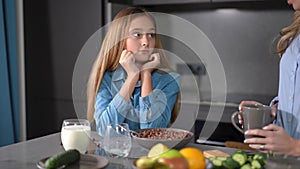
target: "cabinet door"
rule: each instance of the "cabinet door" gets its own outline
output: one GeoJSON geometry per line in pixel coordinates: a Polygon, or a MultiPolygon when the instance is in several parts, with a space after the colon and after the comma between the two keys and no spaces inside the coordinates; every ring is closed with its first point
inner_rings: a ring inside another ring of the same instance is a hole
{"type": "Polygon", "coordinates": [[[272,3],[272,0],[212,0],[213,4],[215,2],[256,2],[271,1],[272,3]]]}
{"type": "Polygon", "coordinates": [[[210,0],[177,0],[133,0],[129,1],[119,0],[109,0],[109,2],[114,3],[124,4],[128,5],[137,6],[157,5],[169,5],[184,4],[201,3],[209,3],[212,1],[210,0]]]}

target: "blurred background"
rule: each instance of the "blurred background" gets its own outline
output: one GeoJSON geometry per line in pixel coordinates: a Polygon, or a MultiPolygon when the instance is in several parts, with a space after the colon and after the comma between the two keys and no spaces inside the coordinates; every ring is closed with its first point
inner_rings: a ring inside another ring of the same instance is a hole
{"type": "MultiPolygon", "coordinates": [[[[277,94],[279,57],[274,53],[274,40],[282,28],[290,24],[294,10],[286,4],[286,0],[188,0],[184,1],[176,0],[132,0],[128,1],[120,0],[45,0],[41,1],[35,0],[1,0],[0,13],[0,131],[0,146],[6,145],[30,139],[60,131],[63,119],[76,117],[72,96],[72,79],[74,67],[77,58],[86,41],[100,28],[111,21],[117,12],[127,6],[142,6],[152,12],[161,12],[175,15],[187,20],[202,30],[214,46],[219,55],[225,71],[227,91],[227,98],[225,103],[220,103],[225,106],[224,112],[216,112],[223,114],[217,129],[209,139],[213,141],[220,141],[233,140],[240,141],[244,138],[237,130],[232,127],[230,120],[231,114],[236,111],[240,101],[245,99],[259,101],[266,104],[277,94]]],[[[200,108],[195,113],[195,125],[193,129],[197,138],[204,124],[209,108],[221,104],[211,102],[211,84],[206,69],[215,65],[209,65],[205,60],[200,60],[185,44],[169,37],[162,37],[164,47],[184,60],[193,74],[182,71],[182,64],[171,60],[172,65],[182,76],[182,91],[190,93],[191,99],[181,99],[183,113],[193,111],[195,106],[200,108]],[[191,81],[196,81],[200,94],[200,102],[194,102],[192,98],[197,96],[191,88],[191,81]]]]}

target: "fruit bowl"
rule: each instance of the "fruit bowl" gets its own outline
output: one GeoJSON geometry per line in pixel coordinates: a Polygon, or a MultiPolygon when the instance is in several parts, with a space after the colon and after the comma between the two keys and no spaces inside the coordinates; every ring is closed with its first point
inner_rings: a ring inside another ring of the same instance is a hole
{"type": "MultiPolygon", "coordinates": [[[[204,169],[213,169],[213,165],[210,160],[206,159],[205,162],[206,160],[206,168],[204,169]]],[[[135,169],[139,169],[136,164],[136,163],[138,159],[135,159],[133,162],[133,167],[131,168],[135,169]]]]}
{"type": "Polygon", "coordinates": [[[150,128],[146,129],[143,129],[137,130],[132,134],[132,138],[141,146],[147,149],[152,149],[150,148],[157,144],[161,143],[165,145],[170,148],[180,148],[190,142],[194,135],[192,132],[186,130],[174,128],[150,128]]]}

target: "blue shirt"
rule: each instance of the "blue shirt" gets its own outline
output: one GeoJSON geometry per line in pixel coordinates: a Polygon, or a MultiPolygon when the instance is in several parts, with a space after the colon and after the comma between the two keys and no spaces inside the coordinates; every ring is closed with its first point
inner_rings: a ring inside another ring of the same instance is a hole
{"type": "Polygon", "coordinates": [[[120,65],[115,71],[111,72],[109,71],[105,72],[96,97],[94,118],[96,123],[97,132],[102,136],[105,134],[106,126],[110,124],[116,124],[124,122],[129,124],[129,129],[134,130],[147,128],[166,127],[169,125],[172,111],[179,91],[179,74],[173,72],[169,73],[160,73],[156,71],[152,71],[152,80],[153,92],[145,97],[141,97],[141,81],[138,81],[129,102],[126,102],[119,92],[126,79],[127,75],[123,68],[120,65]]]}
{"type": "Polygon", "coordinates": [[[279,112],[277,114],[277,119],[274,123],[285,128],[289,135],[295,138],[300,138],[300,125],[297,124],[300,122],[300,74],[299,70],[300,58],[300,36],[298,35],[292,42],[283,55],[280,62],[279,88],[278,95],[277,100],[278,98],[278,108],[279,112]]]}

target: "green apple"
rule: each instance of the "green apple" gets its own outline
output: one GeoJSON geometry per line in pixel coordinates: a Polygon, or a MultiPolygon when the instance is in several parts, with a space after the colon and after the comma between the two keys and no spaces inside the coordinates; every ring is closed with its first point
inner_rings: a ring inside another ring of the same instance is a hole
{"type": "Polygon", "coordinates": [[[157,156],[160,158],[171,158],[180,157],[184,157],[182,155],[178,150],[174,149],[169,149],[169,150],[157,156]]]}
{"type": "Polygon", "coordinates": [[[156,162],[154,160],[147,157],[142,157],[138,159],[135,163],[136,166],[140,169],[152,169],[154,165],[156,162]]]}
{"type": "Polygon", "coordinates": [[[187,161],[184,157],[175,157],[173,158],[158,158],[154,166],[154,169],[188,169],[189,167],[189,165],[187,161]]]}

